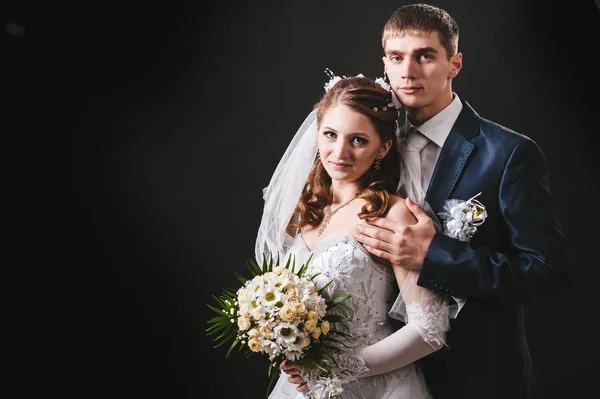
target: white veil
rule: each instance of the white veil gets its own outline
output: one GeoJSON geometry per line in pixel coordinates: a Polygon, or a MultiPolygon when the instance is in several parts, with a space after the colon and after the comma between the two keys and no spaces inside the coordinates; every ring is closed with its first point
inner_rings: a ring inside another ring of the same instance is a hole
{"type": "Polygon", "coordinates": [[[316,117],[317,109],[314,109],[306,118],[291,141],[272,176],[268,186],[263,190],[264,208],[255,246],[255,255],[259,265],[264,255],[268,259],[272,256],[277,259],[277,253],[284,255],[292,242],[292,238],[286,231],[287,226],[298,202],[315,159],[317,151],[317,122],[316,117]]]}

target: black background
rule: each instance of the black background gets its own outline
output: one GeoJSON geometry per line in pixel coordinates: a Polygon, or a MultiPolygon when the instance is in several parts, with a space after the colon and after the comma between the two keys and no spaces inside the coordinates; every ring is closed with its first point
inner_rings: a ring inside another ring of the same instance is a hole
{"type": "MultiPolygon", "coordinates": [[[[5,342],[13,397],[109,398],[261,398],[267,388],[266,359],[235,354],[225,361],[225,348],[214,349],[204,331],[210,314],[206,305],[224,288],[238,286],[232,272],[245,273],[244,261],[253,255],[254,240],[262,209],[261,192],[294,133],[324,88],[326,67],[341,75],[382,76],[380,33],[386,19],[403,1],[214,2],[202,5],[199,1],[106,1],[63,2],[22,1],[0,5],[2,23],[13,21],[26,28],[23,37],[2,32],[2,134],[4,218],[4,330],[13,333],[5,342]]],[[[594,324],[598,314],[594,292],[600,273],[596,254],[598,217],[597,149],[591,144],[598,132],[599,82],[597,57],[600,25],[598,6],[591,0],[574,0],[553,5],[537,0],[479,1],[432,1],[450,12],[461,28],[459,49],[464,53],[464,66],[452,88],[482,115],[535,139],[547,155],[557,207],[573,252],[576,294],[526,307],[527,328],[540,398],[580,397],[596,387],[599,353],[594,324]]]]}

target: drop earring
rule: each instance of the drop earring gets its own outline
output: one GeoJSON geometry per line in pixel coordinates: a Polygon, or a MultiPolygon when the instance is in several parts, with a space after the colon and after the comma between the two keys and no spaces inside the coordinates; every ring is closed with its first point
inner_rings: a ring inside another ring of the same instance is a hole
{"type": "Polygon", "coordinates": [[[381,162],[382,158],[381,156],[377,156],[377,157],[373,163],[373,170],[378,171],[380,168],[381,170],[381,162]]]}

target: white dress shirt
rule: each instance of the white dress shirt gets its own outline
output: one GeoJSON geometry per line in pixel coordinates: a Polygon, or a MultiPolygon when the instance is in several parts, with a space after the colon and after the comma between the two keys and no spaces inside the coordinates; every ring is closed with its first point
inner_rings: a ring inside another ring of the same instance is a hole
{"type": "Polygon", "coordinates": [[[423,190],[426,193],[432,177],[441,149],[461,111],[463,106],[457,94],[453,93],[454,98],[451,103],[438,113],[418,127],[409,122],[408,115],[405,116],[405,127],[404,131],[408,132],[411,127],[414,127],[431,141],[421,150],[421,172],[423,183],[423,190]]]}

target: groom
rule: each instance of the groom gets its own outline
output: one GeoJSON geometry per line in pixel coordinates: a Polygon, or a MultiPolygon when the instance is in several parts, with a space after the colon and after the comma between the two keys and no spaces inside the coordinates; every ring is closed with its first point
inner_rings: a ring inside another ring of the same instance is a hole
{"type": "MultiPolygon", "coordinates": [[[[471,106],[452,91],[452,81],[462,69],[462,54],[458,52],[459,29],[453,18],[442,9],[424,4],[400,6],[390,17],[383,31],[384,66],[394,94],[406,108],[405,122],[399,133],[405,137],[410,148],[417,148],[416,165],[406,164],[415,182],[401,180],[400,195],[409,193],[420,202],[424,199],[434,213],[439,214],[449,199],[465,201],[475,197],[486,209],[487,216],[471,238],[456,239],[436,230],[434,221],[408,197],[406,203],[419,222],[413,226],[399,225],[385,219],[371,220],[357,227],[356,237],[371,253],[403,267],[420,270],[419,285],[455,298],[466,298],[465,306],[451,323],[447,338],[448,347],[418,361],[434,399],[531,399],[535,394],[532,365],[528,350],[523,319],[523,304],[572,290],[570,271],[571,266],[566,243],[554,206],[545,157],[536,143],[529,138],[479,116],[471,106]]],[[[286,371],[301,392],[307,389],[292,366],[286,371]]]]}
{"type": "Polygon", "coordinates": [[[433,220],[409,198],[405,201],[419,222],[413,226],[401,226],[385,219],[373,220],[357,228],[356,238],[373,254],[410,269],[420,270],[419,286],[458,298],[467,298],[466,305],[452,322],[448,336],[448,348],[419,361],[434,399],[506,399],[533,398],[535,393],[532,367],[525,334],[522,304],[554,296],[572,290],[570,271],[571,266],[566,243],[554,206],[545,157],[536,143],[527,137],[479,116],[469,104],[452,91],[452,81],[461,70],[463,56],[458,51],[458,25],[444,10],[425,4],[400,6],[390,17],[383,30],[384,66],[394,93],[406,109],[405,123],[401,131],[409,145],[420,142],[420,187],[401,187],[400,193],[421,191],[432,210],[438,215],[448,199],[467,200],[480,193],[477,199],[486,209],[487,217],[469,241],[463,241],[435,231],[433,220]]]}

